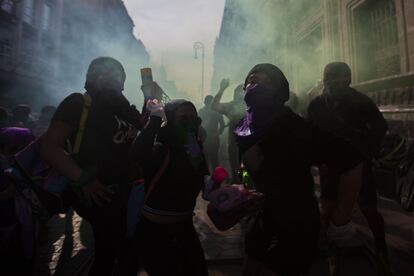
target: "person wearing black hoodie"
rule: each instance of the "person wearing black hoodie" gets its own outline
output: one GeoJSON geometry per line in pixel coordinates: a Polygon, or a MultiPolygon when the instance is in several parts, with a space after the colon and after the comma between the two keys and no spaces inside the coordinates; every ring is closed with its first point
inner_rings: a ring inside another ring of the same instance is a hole
{"type": "Polygon", "coordinates": [[[144,267],[149,275],[207,275],[207,269],[202,248],[196,232],[194,228],[192,219],[197,197],[204,186],[204,182],[209,172],[202,150],[201,143],[198,138],[198,127],[200,123],[196,109],[191,102],[184,100],[177,100],[167,103],[164,107],[155,100],[147,102],[147,109],[150,113],[149,121],[134,143],[131,153],[135,160],[139,160],[144,169],[147,197],[143,210],[138,232],[140,249],[145,253],[143,257],[144,267]],[[168,121],[161,128],[163,116],[168,121]]]}
{"type": "Polygon", "coordinates": [[[313,125],[307,122],[285,105],[289,98],[289,83],[280,69],[271,64],[257,64],[247,75],[244,87],[246,92],[245,101],[248,108],[246,114],[236,128],[235,133],[243,164],[249,173],[257,190],[265,195],[262,210],[256,216],[246,235],[246,259],[244,271],[245,275],[262,275],[265,271],[282,275],[297,275],[306,274],[314,257],[317,245],[320,224],[319,211],[313,188],[314,184],[310,169],[313,164],[328,163],[340,174],[352,168],[359,163],[360,158],[357,151],[347,143],[321,131],[313,125]]]}
{"type": "Polygon", "coordinates": [[[341,181],[336,172],[331,170],[329,166],[322,166],[320,170],[322,217],[323,228],[321,232],[340,247],[348,247],[355,242],[355,232],[351,221],[354,208],[357,202],[361,211],[367,220],[375,240],[377,259],[380,269],[389,270],[388,254],[385,237],[384,220],[377,207],[377,195],[372,168],[373,162],[379,155],[388,127],[384,118],[375,103],[367,96],[350,87],[352,76],[351,70],[345,62],[333,62],[326,65],[324,72],[324,86],[323,93],[312,101],[308,108],[308,118],[322,129],[336,136],[347,140],[363,154],[364,161],[356,178],[346,182],[341,181]]]}
{"type": "Polygon", "coordinates": [[[112,275],[116,263],[122,263],[121,254],[126,252],[122,248],[126,227],[126,210],[123,200],[128,182],[129,168],[130,163],[128,157],[130,146],[135,138],[140,127],[140,114],[128,101],[122,94],[125,77],[125,73],[122,64],[111,57],[101,57],[92,61],[88,69],[85,86],[86,94],[74,93],[65,98],[60,104],[53,117],[42,143],[42,154],[45,160],[63,175],[72,181],[70,192],[74,194],[74,209],[91,224],[94,236],[95,246],[94,262],[89,272],[90,275],[112,275]],[[88,109],[79,152],[73,159],[67,153],[66,141],[69,140],[73,148],[84,112],[84,108],[88,109]]]}

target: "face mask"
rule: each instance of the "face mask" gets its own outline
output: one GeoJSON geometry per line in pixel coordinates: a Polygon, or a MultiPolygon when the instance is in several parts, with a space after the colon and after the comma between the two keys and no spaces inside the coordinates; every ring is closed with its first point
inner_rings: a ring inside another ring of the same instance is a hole
{"type": "Polygon", "coordinates": [[[277,98],[275,97],[275,93],[269,89],[259,84],[252,84],[254,85],[249,85],[246,90],[246,94],[244,98],[245,102],[246,102],[247,106],[253,108],[263,106],[268,106],[269,104],[274,105],[277,98]]]}
{"type": "Polygon", "coordinates": [[[87,89],[93,90],[89,92],[95,91],[100,94],[100,97],[105,98],[111,98],[111,97],[121,93],[123,89],[125,79],[122,74],[123,73],[116,71],[107,74],[103,74],[92,77],[87,81],[87,89]]]}
{"type": "Polygon", "coordinates": [[[113,94],[120,94],[123,89],[123,82],[115,78],[101,78],[96,82],[96,86],[97,90],[106,94],[109,94],[105,96],[110,96],[113,94]]]}
{"type": "Polygon", "coordinates": [[[174,126],[175,131],[180,143],[183,144],[187,144],[189,141],[189,137],[193,137],[192,136],[196,137],[197,129],[197,128],[195,124],[196,123],[191,120],[185,119],[183,119],[176,122],[175,123],[175,128],[174,126]]]}
{"type": "Polygon", "coordinates": [[[191,120],[185,119],[187,120],[181,120],[178,122],[177,123],[178,128],[183,131],[186,132],[196,132],[197,129],[196,122],[195,122],[191,120]]]}

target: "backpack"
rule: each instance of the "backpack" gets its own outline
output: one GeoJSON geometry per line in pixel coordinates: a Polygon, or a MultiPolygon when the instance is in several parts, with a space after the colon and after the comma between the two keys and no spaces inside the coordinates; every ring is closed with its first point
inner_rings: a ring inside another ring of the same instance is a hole
{"type": "MultiPolygon", "coordinates": [[[[15,184],[17,188],[30,203],[35,213],[40,213],[42,209],[47,211],[47,217],[57,213],[65,213],[71,205],[72,195],[67,192],[71,181],[67,178],[48,166],[41,157],[41,152],[42,137],[40,137],[16,154],[15,153],[13,165],[4,171],[5,175],[15,184]]],[[[79,153],[84,131],[92,100],[90,96],[84,93],[84,104],[74,145],[71,151],[71,156],[79,153]]]]}

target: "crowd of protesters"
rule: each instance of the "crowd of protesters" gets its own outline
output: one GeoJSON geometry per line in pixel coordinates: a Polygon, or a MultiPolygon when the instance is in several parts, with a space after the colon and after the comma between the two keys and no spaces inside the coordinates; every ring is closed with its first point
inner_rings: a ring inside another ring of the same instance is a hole
{"type": "MultiPolygon", "coordinates": [[[[151,97],[151,90],[160,88],[156,83],[141,88],[146,95],[143,109],[139,112],[122,94],[126,75],[122,65],[114,58],[102,57],[92,61],[88,69],[84,93],[74,93],[65,98],[58,107],[45,106],[37,118],[33,118],[29,105],[19,105],[11,110],[0,108],[0,226],[1,258],[11,265],[1,268],[11,275],[29,275],[32,269],[37,229],[33,219],[41,213],[34,208],[25,191],[32,189],[40,201],[48,199],[33,188],[35,184],[34,173],[25,171],[15,157],[26,147],[36,149],[37,156],[48,168],[66,180],[54,183],[60,186],[59,198],[92,225],[94,239],[94,258],[89,275],[136,275],[138,270],[145,269],[149,275],[207,275],[208,271],[203,251],[192,219],[198,195],[202,192],[203,198],[209,200],[209,194],[220,185],[211,177],[219,164],[220,135],[228,128],[229,183],[240,183],[239,171],[242,167],[248,172],[256,190],[264,195],[246,232],[244,275],[306,275],[320,247],[327,241],[339,248],[350,245],[355,240],[351,217],[356,201],[368,221],[376,242],[378,255],[386,271],[388,262],[383,219],[377,209],[377,198],[371,167],[380,150],[387,128],[384,118],[371,100],[351,87],[351,71],[344,62],[327,64],[323,77],[323,93],[310,102],[308,110],[299,115],[298,97],[290,91],[289,82],[281,70],[273,64],[258,64],[247,73],[244,82],[236,87],[232,102],[222,103],[221,98],[231,82],[224,78],[216,95],[207,96],[199,112],[190,100],[179,100],[163,103],[151,97]],[[131,233],[127,218],[130,214],[131,195],[140,184],[145,192],[137,197],[136,226],[131,233]],[[318,166],[321,176],[322,210],[318,205],[311,168],[318,166]],[[31,183],[28,190],[15,180],[14,170],[31,183]]],[[[48,208],[49,215],[67,210],[48,208]]],[[[50,206],[48,201],[39,206],[50,206]]]]}

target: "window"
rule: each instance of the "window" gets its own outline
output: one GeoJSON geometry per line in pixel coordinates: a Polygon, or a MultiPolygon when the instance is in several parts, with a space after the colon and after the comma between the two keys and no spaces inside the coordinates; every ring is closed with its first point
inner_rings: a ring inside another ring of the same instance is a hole
{"type": "Polygon", "coordinates": [[[12,0],[2,0],[4,1],[0,1],[1,5],[1,9],[4,11],[9,12],[7,13],[11,13],[13,12],[14,4],[12,0]]]}
{"type": "Polygon", "coordinates": [[[23,21],[29,24],[33,24],[34,14],[34,0],[24,0],[23,13],[23,18],[22,16],[23,21]]]}
{"type": "Polygon", "coordinates": [[[374,55],[374,59],[377,64],[376,68],[376,75],[381,77],[399,73],[400,70],[399,57],[398,32],[396,18],[396,13],[394,1],[378,1],[376,7],[371,11],[370,18],[372,27],[373,37],[375,42],[374,55]]]}
{"type": "Polygon", "coordinates": [[[12,49],[9,40],[5,39],[6,40],[0,40],[0,61],[2,65],[11,65],[12,57],[12,49]]]}
{"type": "Polygon", "coordinates": [[[43,8],[42,26],[42,29],[45,30],[50,28],[51,18],[51,6],[49,4],[45,4],[43,8]]]}
{"type": "Polygon", "coordinates": [[[297,42],[297,50],[298,56],[292,57],[295,70],[294,83],[297,85],[294,90],[301,91],[307,91],[311,88],[314,87],[317,80],[320,79],[320,72],[322,72],[322,59],[323,55],[322,38],[322,26],[318,25],[316,28],[309,30],[307,34],[303,38],[297,42]]]}
{"type": "Polygon", "coordinates": [[[357,71],[358,81],[365,81],[389,76],[400,73],[400,55],[397,22],[395,4],[393,0],[372,0],[356,9],[355,39],[355,44],[357,71]]]}

